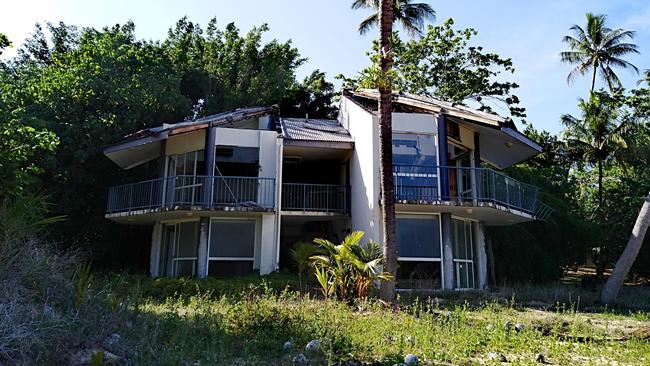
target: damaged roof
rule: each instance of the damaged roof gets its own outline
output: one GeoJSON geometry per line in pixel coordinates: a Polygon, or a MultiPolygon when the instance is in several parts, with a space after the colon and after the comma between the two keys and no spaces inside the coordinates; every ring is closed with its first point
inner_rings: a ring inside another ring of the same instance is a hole
{"type": "Polygon", "coordinates": [[[240,121],[271,114],[277,114],[279,109],[277,105],[266,106],[243,108],[217,114],[211,115],[197,119],[158,126],[141,130],[124,137],[128,139],[132,139],[160,135],[165,133],[172,135],[206,128],[210,126],[215,127],[234,123],[240,121]]]}
{"type": "Polygon", "coordinates": [[[280,123],[283,138],[289,140],[312,141],[337,142],[353,142],[354,140],[349,133],[337,120],[319,119],[289,118],[281,118],[280,123]]]}
{"type": "MultiPolygon", "coordinates": [[[[483,123],[498,127],[506,126],[511,128],[515,125],[510,119],[494,114],[481,111],[457,104],[426,96],[419,95],[401,92],[393,92],[393,103],[402,104],[436,113],[443,113],[447,115],[471,120],[477,122],[483,123]]],[[[376,100],[380,97],[377,89],[358,89],[345,91],[350,95],[376,100]]]]}

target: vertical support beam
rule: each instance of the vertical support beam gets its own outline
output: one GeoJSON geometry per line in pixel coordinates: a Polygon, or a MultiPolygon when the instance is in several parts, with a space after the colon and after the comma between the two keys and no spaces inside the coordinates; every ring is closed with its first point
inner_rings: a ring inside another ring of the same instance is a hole
{"type": "Polygon", "coordinates": [[[447,124],[445,115],[441,113],[436,115],[438,134],[438,152],[439,168],[440,188],[440,192],[439,194],[442,199],[449,199],[450,194],[449,181],[449,175],[447,169],[448,146],[447,139],[447,124]]]}
{"type": "Polygon", "coordinates": [[[155,222],[153,227],[152,234],[152,238],[150,256],[150,267],[149,271],[151,277],[156,277],[160,276],[160,270],[159,265],[160,261],[162,238],[162,224],[159,222],[155,222]]]}
{"type": "Polygon", "coordinates": [[[484,222],[473,222],[472,224],[474,241],[474,250],[475,256],[474,260],[475,264],[475,270],[478,287],[480,289],[488,289],[488,275],[487,254],[487,250],[484,232],[484,222]]]}
{"type": "Polygon", "coordinates": [[[200,217],[199,238],[199,242],[197,252],[197,269],[196,276],[199,278],[203,278],[207,277],[208,267],[207,269],[208,261],[208,249],[209,243],[210,217],[200,217]]]}
{"type": "Polygon", "coordinates": [[[266,275],[274,271],[276,266],[275,251],[275,246],[276,238],[274,234],[275,222],[276,215],[266,214],[262,214],[262,217],[260,221],[261,226],[259,270],[261,275],[266,275]]]}
{"type": "Polygon", "coordinates": [[[483,226],[486,245],[487,263],[489,278],[488,284],[492,286],[497,286],[496,277],[495,264],[493,251],[492,244],[492,238],[490,235],[486,235],[485,226],[483,226]]]}
{"type": "Polygon", "coordinates": [[[204,153],[205,171],[200,173],[206,176],[203,181],[202,188],[202,203],[205,208],[211,208],[212,204],[212,194],[214,170],[216,142],[216,127],[210,126],[206,129],[204,153]]]}
{"type": "Polygon", "coordinates": [[[476,184],[476,188],[474,193],[476,198],[481,199],[483,198],[482,191],[482,184],[483,175],[480,169],[481,165],[480,138],[479,133],[475,132],[474,135],[474,152],[473,150],[474,158],[474,175],[476,184]]]}
{"type": "Polygon", "coordinates": [[[441,230],[443,245],[442,261],[443,281],[443,290],[453,290],[455,287],[455,278],[453,256],[453,246],[451,230],[452,230],[451,219],[451,213],[441,213],[441,230]]]}

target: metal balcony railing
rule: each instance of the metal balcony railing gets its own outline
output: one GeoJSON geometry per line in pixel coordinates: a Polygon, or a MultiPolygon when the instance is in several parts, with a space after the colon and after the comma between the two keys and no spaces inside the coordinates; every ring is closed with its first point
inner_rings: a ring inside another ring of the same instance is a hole
{"type": "Polygon", "coordinates": [[[553,211],[549,206],[542,203],[538,200],[539,188],[535,186],[521,182],[491,169],[481,168],[407,165],[393,165],[393,170],[395,193],[397,201],[420,204],[429,204],[439,202],[454,202],[460,204],[469,205],[481,203],[491,203],[513,209],[519,210],[535,216],[538,220],[546,220],[553,211]],[[446,189],[440,189],[444,184],[446,189]],[[442,181],[446,179],[448,183],[442,181]]]}
{"type": "Polygon", "coordinates": [[[181,175],[155,179],[140,182],[111,187],[108,192],[107,213],[113,213],[148,209],[169,208],[181,206],[202,206],[207,209],[223,207],[245,207],[269,210],[275,208],[275,178],[246,177],[200,176],[181,175]]]}
{"type": "Polygon", "coordinates": [[[349,186],[343,185],[309,184],[297,183],[284,183],[282,186],[282,209],[289,211],[319,212],[345,213],[349,212],[348,198],[349,196],[349,186]]]}

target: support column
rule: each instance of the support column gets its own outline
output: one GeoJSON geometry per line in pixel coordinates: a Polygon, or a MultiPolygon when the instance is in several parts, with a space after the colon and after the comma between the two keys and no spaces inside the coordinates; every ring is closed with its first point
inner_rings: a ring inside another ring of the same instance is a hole
{"type": "Polygon", "coordinates": [[[455,278],[453,256],[453,247],[451,231],[452,230],[451,219],[451,213],[441,213],[441,230],[443,245],[442,261],[443,279],[443,290],[451,290],[455,289],[455,278]]]}
{"type": "Polygon", "coordinates": [[[438,154],[439,168],[440,188],[440,192],[439,194],[442,199],[449,199],[450,194],[449,181],[449,175],[447,169],[448,146],[447,139],[447,124],[445,115],[441,113],[436,115],[438,134],[438,154]]]}
{"type": "MultiPolygon", "coordinates": [[[[474,168],[481,168],[481,163],[480,142],[479,133],[474,132],[474,152],[473,150],[474,157],[474,168]]],[[[474,175],[476,183],[475,197],[479,199],[483,199],[482,190],[482,170],[474,170],[475,174],[474,175]]]]}
{"type": "Polygon", "coordinates": [[[488,276],[487,255],[487,251],[484,233],[484,222],[473,222],[472,224],[474,241],[474,247],[475,259],[474,257],[477,283],[478,289],[488,289],[488,276]]]}
{"type": "Polygon", "coordinates": [[[196,276],[199,278],[203,278],[207,277],[208,245],[209,247],[208,238],[209,240],[210,217],[200,217],[199,238],[199,242],[197,252],[197,267],[196,276]]]}
{"type": "Polygon", "coordinates": [[[150,255],[150,268],[149,272],[151,277],[157,277],[160,275],[159,270],[160,256],[161,252],[162,232],[162,224],[159,222],[155,222],[153,227],[152,236],[151,248],[150,255]]]}
{"type": "Polygon", "coordinates": [[[275,240],[274,231],[274,215],[267,214],[263,214],[261,220],[260,265],[259,270],[261,275],[265,275],[274,271],[276,262],[275,257],[275,248],[274,244],[275,240]]]}
{"type": "Polygon", "coordinates": [[[202,203],[205,208],[211,208],[212,204],[212,192],[215,160],[216,138],[216,128],[211,126],[206,129],[204,153],[205,170],[201,173],[206,176],[202,185],[202,203]]]}

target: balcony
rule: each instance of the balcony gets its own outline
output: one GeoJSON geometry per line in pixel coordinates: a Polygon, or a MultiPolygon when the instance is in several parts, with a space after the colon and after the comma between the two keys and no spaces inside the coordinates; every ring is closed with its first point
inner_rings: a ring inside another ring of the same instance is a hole
{"type": "Polygon", "coordinates": [[[547,205],[538,200],[539,188],[532,185],[520,182],[503,174],[487,168],[449,167],[406,165],[394,165],[393,170],[395,194],[397,203],[421,205],[435,205],[473,207],[488,207],[522,216],[544,221],[549,217],[553,210],[547,205]],[[446,183],[441,177],[448,178],[446,183]]]}
{"type": "Polygon", "coordinates": [[[282,186],[282,211],[289,211],[307,213],[344,214],[349,212],[349,206],[348,202],[349,192],[349,186],[343,185],[310,184],[296,183],[284,183],[282,186]]]}
{"type": "Polygon", "coordinates": [[[275,179],[271,178],[247,177],[201,176],[188,176],[182,175],[155,179],[134,183],[111,187],[108,192],[107,217],[126,214],[136,215],[162,211],[200,209],[219,210],[272,211],[275,207],[275,179]]]}

